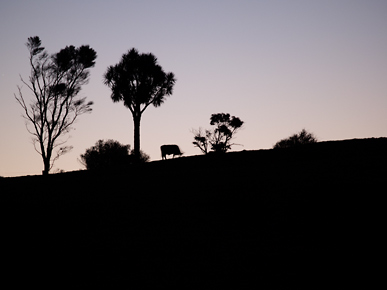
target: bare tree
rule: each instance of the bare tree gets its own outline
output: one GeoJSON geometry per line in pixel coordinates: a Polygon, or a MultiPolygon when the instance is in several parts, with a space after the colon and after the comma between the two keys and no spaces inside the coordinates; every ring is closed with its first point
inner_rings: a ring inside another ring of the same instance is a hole
{"type": "Polygon", "coordinates": [[[24,110],[24,116],[28,132],[33,135],[33,142],[35,150],[42,156],[44,166],[43,175],[47,175],[52,168],[55,161],[62,155],[73,148],[70,146],[61,146],[67,142],[58,138],[69,132],[78,116],[91,111],[92,102],[86,102],[86,98],[77,97],[81,87],[88,82],[90,73],[88,69],[95,65],[95,60],[97,56],[95,51],[87,45],[76,48],[73,46],[68,46],[57,53],[50,56],[42,45],[39,36],[29,37],[26,45],[30,53],[29,60],[31,68],[31,74],[27,83],[21,76],[22,83],[27,86],[32,93],[33,97],[28,105],[22,93],[22,88],[18,85],[18,97],[15,93],[15,98],[24,110]],[[59,149],[53,155],[54,147],[59,149]],[[28,125],[32,125],[31,129],[28,125]]]}
{"type": "Polygon", "coordinates": [[[194,135],[194,140],[196,140],[192,143],[201,150],[203,154],[208,154],[208,150],[210,145],[210,139],[212,135],[212,131],[208,130],[207,129],[203,131],[204,130],[200,127],[198,130],[192,129],[191,131],[194,135]]]}

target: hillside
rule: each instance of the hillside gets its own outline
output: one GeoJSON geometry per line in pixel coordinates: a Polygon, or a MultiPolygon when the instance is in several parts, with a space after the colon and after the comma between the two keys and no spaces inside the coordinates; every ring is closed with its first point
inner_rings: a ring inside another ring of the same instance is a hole
{"type": "Polygon", "coordinates": [[[89,286],[174,286],[182,289],[212,288],[234,284],[241,288],[250,285],[279,289],[321,286],[357,284],[362,281],[369,284],[366,272],[371,266],[364,267],[363,259],[367,258],[366,248],[381,222],[370,217],[376,209],[386,181],[387,138],[373,138],[322,142],[301,149],[244,151],[227,153],[223,156],[193,156],[148,163],[123,172],[97,173],[81,171],[44,176],[30,176],[0,179],[5,262],[8,270],[4,273],[14,284],[47,286],[66,285],[73,288],[89,286]]]}

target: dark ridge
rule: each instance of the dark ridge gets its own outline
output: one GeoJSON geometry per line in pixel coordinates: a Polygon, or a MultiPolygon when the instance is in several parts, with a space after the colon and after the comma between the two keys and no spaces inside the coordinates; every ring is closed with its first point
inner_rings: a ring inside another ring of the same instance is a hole
{"type": "Polygon", "coordinates": [[[387,153],[387,138],[373,138],[322,142],[300,148],[233,152],[222,155],[194,156],[154,162],[136,166],[122,172],[99,172],[77,171],[45,176],[30,176],[0,179],[3,247],[5,254],[3,275],[15,285],[67,286],[81,288],[97,286],[136,287],[178,287],[183,289],[214,288],[233,285],[239,288],[256,287],[280,289],[362,285],[372,284],[371,274],[380,272],[371,258],[378,254],[378,234],[382,229],[381,206],[385,188],[387,153]]]}

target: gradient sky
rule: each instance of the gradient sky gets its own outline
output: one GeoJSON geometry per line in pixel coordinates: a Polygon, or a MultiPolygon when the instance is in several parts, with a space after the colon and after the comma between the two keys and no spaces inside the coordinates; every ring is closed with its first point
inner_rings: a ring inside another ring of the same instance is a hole
{"type": "MultiPolygon", "coordinates": [[[[173,95],[159,108],[149,107],[143,115],[141,126],[141,149],[154,160],[161,159],[159,146],[163,144],[178,144],[186,156],[201,154],[200,150],[192,145],[193,137],[190,129],[209,128],[210,114],[224,112],[236,116],[245,122],[244,128],[236,136],[235,142],[244,145],[232,147],[234,151],[271,148],[278,140],[305,129],[315,134],[320,141],[387,136],[387,0],[381,0],[293,0],[282,1],[238,0],[153,0],[124,1],[70,0],[63,1],[47,0],[24,1],[18,0],[0,0],[0,176],[11,176],[41,174],[43,167],[42,159],[34,150],[30,136],[25,127],[21,108],[13,97],[20,82],[19,74],[27,81],[29,74],[28,51],[25,44],[29,36],[39,36],[49,53],[55,53],[68,45],[80,46],[88,43],[97,53],[96,66],[91,69],[90,81],[79,93],[94,103],[92,114],[80,115],[67,143],[75,148],[56,162],[54,168],[69,171],[84,168],[76,159],[99,139],[113,139],[133,146],[133,123],[130,111],[120,103],[113,103],[110,98],[110,89],[102,83],[103,75],[108,66],[118,63],[122,54],[134,47],[142,53],[153,53],[165,71],[175,73],[177,80],[173,95]]],[[[30,92],[24,87],[24,97],[31,96],[30,92]]]]}

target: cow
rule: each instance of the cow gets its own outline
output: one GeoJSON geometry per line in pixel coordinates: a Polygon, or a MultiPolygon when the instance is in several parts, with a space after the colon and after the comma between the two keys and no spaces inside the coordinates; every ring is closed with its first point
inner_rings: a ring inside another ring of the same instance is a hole
{"type": "Polygon", "coordinates": [[[173,159],[174,158],[176,154],[177,155],[181,156],[183,154],[178,146],[179,145],[163,145],[159,148],[161,149],[162,160],[167,159],[167,155],[173,155],[173,159]]]}

